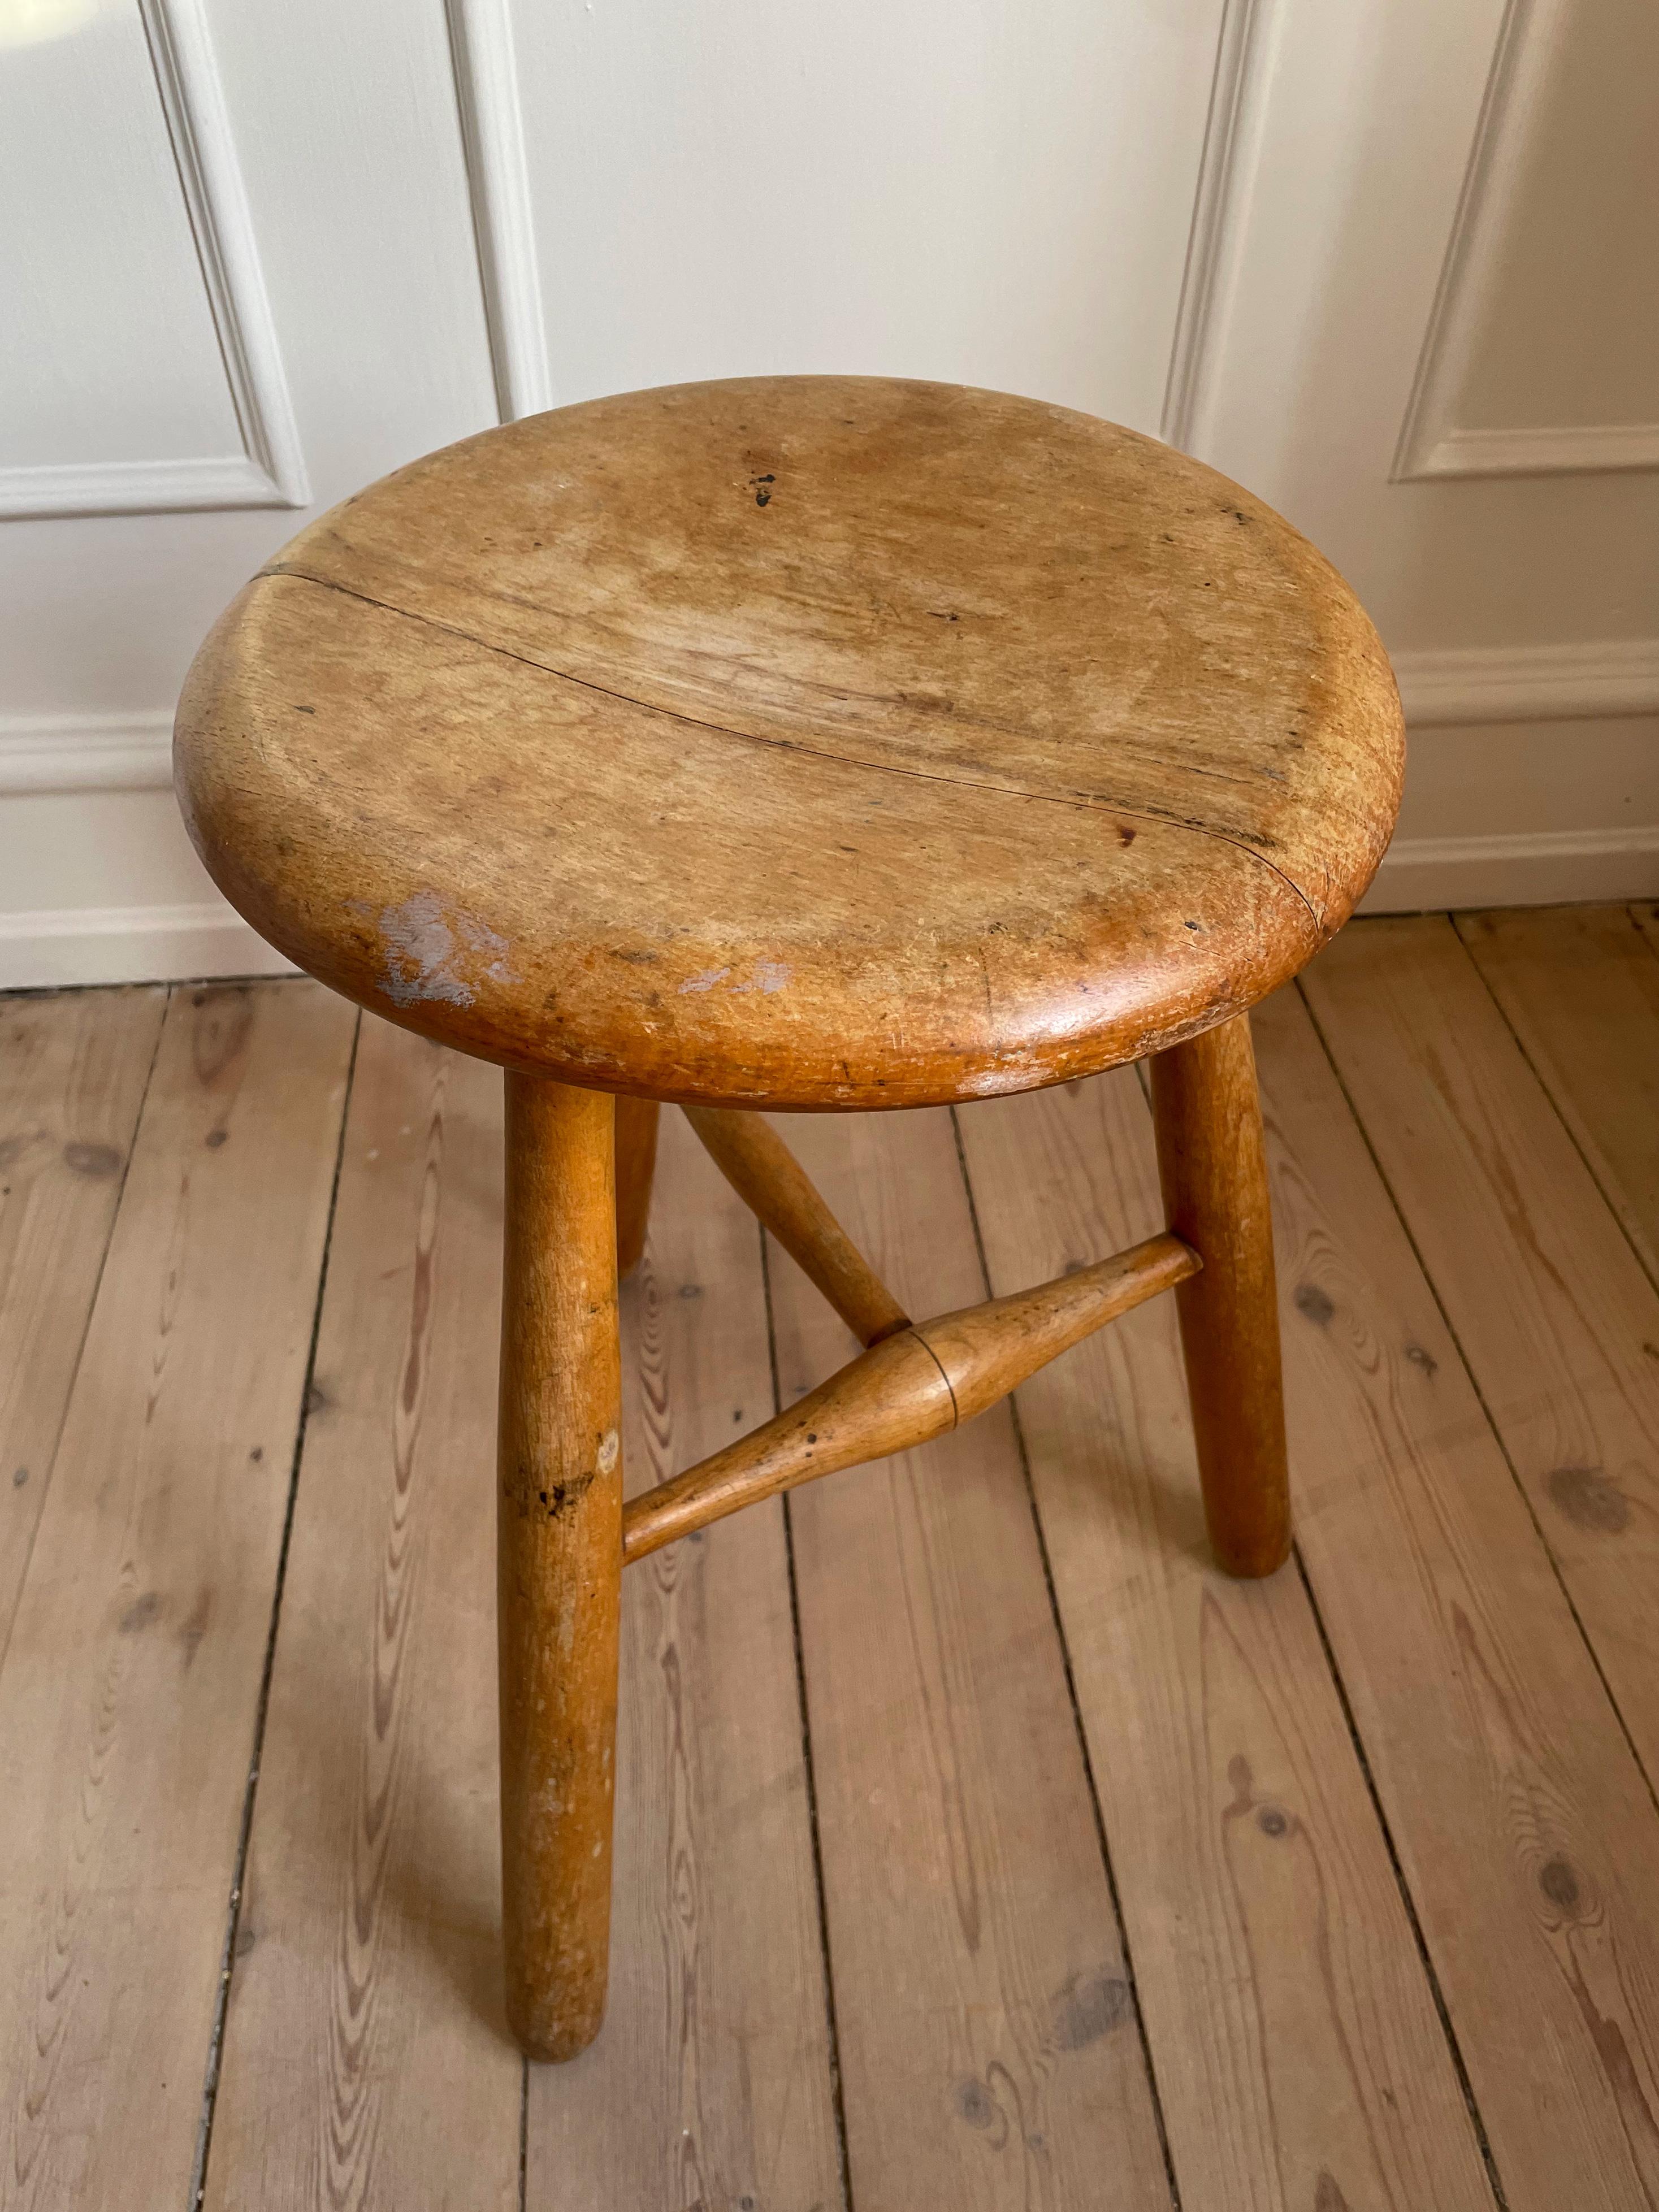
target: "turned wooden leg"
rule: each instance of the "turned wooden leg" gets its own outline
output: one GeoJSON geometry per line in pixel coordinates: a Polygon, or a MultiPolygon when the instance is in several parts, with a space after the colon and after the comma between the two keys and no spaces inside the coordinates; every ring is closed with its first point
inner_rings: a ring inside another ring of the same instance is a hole
{"type": "Polygon", "coordinates": [[[1241,1016],[1155,1057],[1150,1066],[1159,1169],[1169,1228],[1201,1255],[1203,1271],[1178,1285],[1176,1293],[1208,1527],[1218,1561],[1231,1574],[1256,1577],[1273,1572],[1286,1558],[1290,1542],[1290,1510],[1270,1206],[1258,1091],[1248,1016],[1241,1016]]]}
{"type": "Polygon", "coordinates": [[[617,1238],[619,1276],[630,1274],[643,1255],[655,1168],[660,1108],[655,1101],[619,1096],[615,1102],[616,1127],[617,1238]]]}
{"type": "Polygon", "coordinates": [[[535,2059],[568,2059],[591,2042],[603,2017],[607,1976],[620,1586],[622,1486],[613,1103],[610,1097],[509,1073],[507,1077],[507,1181],[498,1492],[498,1612],[505,1956],[507,2020],[522,2048],[535,2059]]]}
{"type": "Polygon", "coordinates": [[[694,1131],[734,1189],[867,1346],[910,1326],[908,1316],[848,1239],[788,1148],[761,1113],[687,1105],[683,1110],[694,1131]]]}

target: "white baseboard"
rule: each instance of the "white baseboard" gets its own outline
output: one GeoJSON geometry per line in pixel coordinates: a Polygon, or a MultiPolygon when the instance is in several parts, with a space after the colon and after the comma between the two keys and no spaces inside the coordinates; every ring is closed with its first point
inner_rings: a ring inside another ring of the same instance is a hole
{"type": "Polygon", "coordinates": [[[1652,468],[1659,464],[1659,424],[1645,423],[1453,430],[1439,437],[1396,472],[1394,482],[1493,476],[1540,475],[1652,468]]]}
{"type": "Polygon", "coordinates": [[[1367,914],[1433,911],[1470,907],[1571,903],[1659,897],[1659,825],[1624,830],[1395,840],[1359,910],[1367,914]]]}
{"type": "MultiPolygon", "coordinates": [[[[170,782],[170,713],[0,716],[0,799],[15,853],[46,854],[21,897],[95,898],[100,878],[86,854],[112,852],[121,864],[109,887],[130,905],[56,905],[0,914],[0,990],[293,972],[289,964],[210,890],[161,793],[170,782]],[[105,811],[90,839],[85,823],[100,807],[105,811]]],[[[1463,726],[1421,753],[1416,819],[1470,819],[1469,794],[1493,779],[1521,779],[1533,820],[1656,811],[1651,734],[1627,718],[1659,714],[1659,639],[1596,645],[1401,653],[1395,662],[1412,725],[1463,726]],[[1553,721],[1579,723],[1577,732],[1539,728],[1553,721]]],[[[1374,913],[1659,897],[1659,826],[1397,838],[1360,910],[1374,913]]]]}
{"type": "MultiPolygon", "coordinates": [[[[1659,898],[1659,826],[1615,831],[1395,840],[1359,910],[1367,914],[1434,911],[1461,908],[1659,898]]],[[[0,990],[295,973],[295,967],[222,901],[184,905],[39,911],[0,915],[0,990]]]]}
{"type": "Polygon", "coordinates": [[[293,963],[263,940],[223,900],[183,905],[77,908],[0,914],[0,990],[295,973],[293,963]]]}
{"type": "Polygon", "coordinates": [[[1401,650],[1392,658],[1408,727],[1608,718],[1659,713],[1659,637],[1577,644],[1442,650],[1401,650]]]}

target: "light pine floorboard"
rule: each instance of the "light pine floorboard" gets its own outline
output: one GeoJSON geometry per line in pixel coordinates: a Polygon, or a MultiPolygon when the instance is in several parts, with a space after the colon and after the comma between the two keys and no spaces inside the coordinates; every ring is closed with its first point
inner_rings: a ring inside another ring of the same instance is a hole
{"type": "Polygon", "coordinates": [[[501,1994],[494,1610],[494,1360],[501,1276],[501,1075],[366,1016],[359,1046],[273,1668],[207,2173],[207,2203],[225,2212],[350,2207],[353,2212],[514,2212],[518,2203],[521,2063],[506,2035],[501,1994]]]}
{"type": "Polygon", "coordinates": [[[47,1490],[51,1466],[116,1212],[131,1146],[166,1006],[166,990],[153,987],[119,992],[87,992],[0,1000],[0,1649],[2,1652],[47,1490]]]}
{"type": "Polygon", "coordinates": [[[0,1680],[0,1796],[7,1822],[0,1870],[0,2195],[16,2212],[187,2204],[286,1508],[355,1024],[353,1012],[316,986],[280,984],[173,993],[0,1680]]]}
{"type": "MultiPolygon", "coordinates": [[[[493,1432],[501,1230],[501,1076],[367,1019],[356,1069],[242,1907],[207,2183],[212,2206],[509,2208],[520,2203],[521,2065],[501,2019],[495,1711],[493,1432]]],[[[827,2017],[781,1510],[775,1506],[663,1555],[628,1579],[619,1759],[616,1955],[605,2034],[578,2063],[532,2072],[524,2138],[526,2206],[830,2205],[839,2196],[827,2017]]],[[[677,1118],[664,1134],[664,1188],[647,1264],[624,1293],[629,1483],[649,1484],[769,1408],[771,1387],[757,1229],[677,1118]]]]}
{"type": "Polygon", "coordinates": [[[1356,931],[1309,974],[1307,995],[1444,1307],[1448,1319],[1651,1779],[1659,1782],[1659,1294],[1599,1193],[1590,1171],[1449,922],[1432,917],[1356,931]]]}
{"type": "MultiPolygon", "coordinates": [[[[262,1689],[354,1034],[351,1012],[309,984],[120,994],[0,1001],[0,1170],[1,1435],[30,1437],[15,1632],[0,1670],[0,2026],[6,2207],[189,2206],[214,2063],[206,2196],[216,2207],[645,2208],[646,2212],[1170,2209],[1293,2212],[1656,2212],[1659,2196],[1659,1817],[1637,1758],[1651,1725],[1656,1305],[1659,961],[1638,910],[1360,924],[1257,1017],[1278,1218],[1300,1565],[1249,1588],[1207,1568],[1168,1305],[1137,1313],[1021,1391],[1024,1443],[1006,1408],[921,1453],[811,1486],[632,1569],[626,1588],[614,1985],[605,2031],[580,2062],[526,2075],[500,2020],[490,1570],[500,1079],[371,1022],[363,1026],[264,1727],[262,1689]],[[222,2051],[214,2058],[222,1963],[255,1745],[259,1765],[222,2051]]],[[[852,1340],[773,1249],[770,1356],[758,1234],[672,1114],[647,1261],[625,1297],[629,1486],[680,1468],[770,1407],[844,1361],[852,1340]]],[[[1156,1221],[1145,1110],[1128,1074],[958,1117],[994,1289],[1091,1259],[1156,1221]]],[[[951,1117],[930,1113],[784,1123],[845,1222],[915,1313],[976,1301],[986,1285],[951,1117]]]]}
{"type": "Polygon", "coordinates": [[[1615,906],[1508,911],[1458,915],[1455,927],[1481,975],[1653,1279],[1659,1280],[1659,963],[1652,908],[1615,906]]]}
{"type": "Polygon", "coordinates": [[[1632,2212],[1659,2203],[1659,2137],[1652,2125],[1659,2075],[1659,1818],[1534,1525],[1303,1003],[1289,991],[1259,1010],[1255,1025],[1268,1109],[1299,1545],[1482,2118],[1510,2212],[1559,2212],[1565,2206],[1632,2212]]]}
{"type": "MultiPolygon", "coordinates": [[[[611,2204],[634,2212],[816,2212],[842,2205],[828,2014],[782,1508],[774,1501],[702,1532],[630,1567],[624,1580],[611,1979],[605,2024],[598,2042],[571,2064],[529,2069],[526,2212],[582,2212],[611,2204]]],[[[659,1191],[644,1261],[623,1291],[626,1488],[631,1492],[659,1482],[771,1414],[772,1387],[758,1228],[677,1113],[663,1116],[659,1191]]]]}
{"type": "MultiPolygon", "coordinates": [[[[1091,1750],[1183,2206],[1228,2212],[1411,2212],[1490,2207],[1490,2192],[1466,2104],[1303,1583],[1293,1569],[1257,1583],[1231,1580],[1209,1564],[1173,1304],[1162,1299],[1127,1317],[1020,1389],[1019,1416],[1091,1750]]],[[[1028,1097],[963,1109],[959,1121],[994,1294],[1000,1295],[1153,1235],[1163,1224],[1148,1110],[1133,1070],[1028,1097]]]]}
{"type": "MultiPolygon", "coordinates": [[[[913,2212],[919,2205],[1126,2212],[1168,2207],[1170,2197],[1139,2028],[1012,1423],[1006,1406],[930,1447],[799,1491],[791,1507],[853,2200],[858,2212],[913,2212]]],[[[919,1317],[977,1302],[983,1283],[949,1114],[939,1111],[869,1117],[795,1116],[781,1124],[840,1220],[910,1313],[919,1317]]],[[[772,1281],[781,1394],[786,1405],[857,1349],[801,1273],[773,1248],[772,1281]]]]}

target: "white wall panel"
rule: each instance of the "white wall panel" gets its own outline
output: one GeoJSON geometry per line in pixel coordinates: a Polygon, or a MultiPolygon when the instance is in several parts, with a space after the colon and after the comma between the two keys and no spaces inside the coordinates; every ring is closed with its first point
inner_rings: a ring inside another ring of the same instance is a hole
{"type": "Polygon", "coordinates": [[[26,474],[58,476],[69,468],[241,453],[244,445],[138,9],[131,3],[97,15],[76,35],[6,52],[0,59],[0,486],[19,499],[26,474]]]}
{"type": "Polygon", "coordinates": [[[654,0],[520,0],[514,13],[553,385],[561,399],[685,379],[787,370],[878,373],[969,381],[1029,392],[1156,429],[1163,404],[1223,8],[1215,0],[712,0],[668,9],[654,0]]]}
{"type": "Polygon", "coordinates": [[[1194,447],[1283,508],[1351,576],[1393,650],[1509,646],[1650,635],[1659,629],[1659,476],[1391,482],[1398,447],[1470,178],[1503,46],[1518,19],[1502,0],[1355,0],[1334,9],[1319,0],[1263,0],[1234,179],[1230,243],[1212,324],[1204,407],[1194,422],[1194,447]]]}
{"type": "Polygon", "coordinates": [[[1395,466],[1398,477],[1595,471],[1659,466],[1659,13],[1649,0],[1511,0],[1488,78],[1486,100],[1395,466]]]}
{"type": "MultiPolygon", "coordinates": [[[[443,0],[285,0],[281,9],[245,7],[237,0],[165,0],[167,9],[201,9],[227,135],[311,491],[310,508],[66,515],[0,522],[0,781],[21,763],[33,787],[0,798],[0,985],[143,973],[246,972],[264,957],[251,933],[232,927],[195,863],[166,791],[40,793],[46,749],[60,746],[70,787],[92,783],[99,759],[124,761],[171,707],[196,645],[240,583],[313,513],[415,455],[489,424],[496,410],[443,0]]],[[[43,57],[73,87],[115,21],[133,51],[137,0],[117,0],[116,9],[52,45],[0,51],[0,85],[21,82],[43,57]]],[[[118,199],[108,208],[115,255],[134,252],[143,214],[118,199]]],[[[155,78],[148,73],[131,103],[161,113],[155,78]]],[[[63,462],[97,461],[106,449],[58,447],[63,462]]],[[[201,271],[192,262],[193,295],[212,329],[201,271]]],[[[20,210],[0,204],[0,228],[27,228],[20,210]]],[[[172,426],[144,450],[179,453],[172,426]]],[[[168,166],[173,202],[185,205],[178,173],[168,166]]],[[[76,132],[95,131],[96,116],[80,114],[76,132]]]]}
{"type": "MultiPolygon", "coordinates": [[[[128,514],[6,521],[0,535],[0,717],[169,710],[196,645],[235,587],[313,513],[411,457],[490,422],[496,414],[442,0],[286,0],[279,11],[207,0],[204,21],[312,496],[307,510],[128,514]]],[[[52,45],[0,52],[0,83],[10,81],[48,53],[73,76],[112,21],[139,21],[136,0],[120,0],[120,9],[52,45]]],[[[27,229],[22,214],[0,208],[0,229],[27,229]]],[[[125,210],[112,211],[118,246],[130,236],[125,210]]]]}
{"type": "MultiPolygon", "coordinates": [[[[1541,351],[1521,326],[1490,324],[1481,282],[1462,290],[1468,240],[1479,234],[1487,167],[1534,24],[1581,14],[1573,69],[1609,28],[1623,0],[1259,0],[1193,427],[1194,447],[1284,509],[1349,575],[1376,617],[1411,696],[1434,703],[1411,744],[1404,842],[1427,852],[1420,865],[1391,855],[1377,896],[1410,905],[1421,898],[1659,894],[1659,728],[1617,720],[1613,708],[1649,707],[1659,649],[1659,477],[1651,470],[1534,474],[1539,452],[1486,455],[1498,468],[1399,481],[1403,425],[1406,451],[1484,431],[1465,380],[1476,358],[1512,379],[1517,401],[1541,351]],[[1470,762],[1490,775],[1484,831],[1471,802],[1470,762]],[[1491,868],[1468,856],[1481,835],[1498,840],[1491,868]],[[1481,343],[1441,343],[1460,315],[1481,343]],[[1480,727],[1483,699],[1516,718],[1480,727]],[[1574,693],[1583,720],[1547,721],[1574,693]],[[1429,409],[1425,361],[1441,379],[1429,409]]],[[[1534,211],[1524,254],[1492,249],[1490,268],[1527,288],[1523,315],[1571,346],[1544,276],[1571,249],[1543,240],[1534,211]]],[[[1585,120],[1579,94],[1530,110],[1531,165],[1582,171],[1585,120]]],[[[1653,143],[1623,126],[1636,97],[1608,106],[1602,200],[1651,172],[1653,143]]],[[[1603,238],[1601,306],[1635,343],[1646,325],[1608,291],[1603,238]]],[[[1623,261],[1632,275],[1652,249],[1652,225],[1623,261]]],[[[1595,385],[1586,378],[1572,417],[1587,422],[1595,385]]],[[[1595,194],[1561,198],[1581,224],[1595,194]]],[[[1550,33],[1532,56],[1555,66],[1550,33]]]]}

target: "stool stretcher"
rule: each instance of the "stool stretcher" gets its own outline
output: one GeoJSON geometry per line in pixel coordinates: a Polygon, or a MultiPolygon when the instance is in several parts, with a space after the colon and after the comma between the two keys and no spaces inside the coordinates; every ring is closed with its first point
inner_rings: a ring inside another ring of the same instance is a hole
{"type": "Polygon", "coordinates": [[[696,1135],[732,1187],[866,1347],[910,1326],[909,1318],[853,1244],[795,1158],[768,1120],[758,1111],[686,1106],[684,1110],[696,1135]]]}
{"type": "Polygon", "coordinates": [[[623,1508],[623,1541],[625,1565],[744,1506],[805,1481],[929,1441],[987,1409],[1051,1359],[1121,1314],[1196,1274],[1203,1264],[1194,1249],[1165,1232],[1086,1268],[1018,1293],[911,1326],[885,1337],[790,1408],[683,1474],[635,1498],[623,1508]]]}

